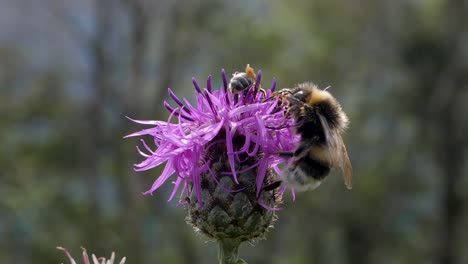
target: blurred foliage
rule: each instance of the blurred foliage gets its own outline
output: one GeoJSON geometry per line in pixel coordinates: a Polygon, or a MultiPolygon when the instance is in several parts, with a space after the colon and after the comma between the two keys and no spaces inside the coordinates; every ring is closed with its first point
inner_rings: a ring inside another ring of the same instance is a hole
{"type": "Polygon", "coordinates": [[[66,260],[54,246],[64,246],[77,256],[81,246],[104,256],[114,251],[126,256],[129,263],[214,263],[217,245],[194,233],[184,221],[184,208],[165,203],[172,186],[167,185],[153,196],[142,196],[160,171],[133,173],[132,164],[140,160],[134,148],[139,142],[122,136],[142,128],[127,120],[125,116],[141,119],[164,119],[168,116],[162,106],[169,86],[182,96],[192,98],[191,76],[202,81],[211,73],[217,86],[221,85],[220,69],[230,72],[242,70],[248,62],[256,69],[262,69],[265,87],[275,76],[280,87],[290,87],[302,81],[314,81],[322,87],[332,86],[330,91],[341,101],[352,122],[345,138],[355,170],[355,189],[347,191],[338,175],[333,175],[316,191],[298,194],[295,203],[288,194],[275,229],[265,241],[241,247],[241,255],[250,263],[436,263],[451,264],[468,262],[467,163],[468,89],[468,7],[466,1],[429,0],[425,1],[335,1],[316,0],[266,1],[192,1],[106,0],[62,1],[2,0],[0,4],[0,133],[2,140],[0,160],[0,263],[58,263],[66,260]]]}

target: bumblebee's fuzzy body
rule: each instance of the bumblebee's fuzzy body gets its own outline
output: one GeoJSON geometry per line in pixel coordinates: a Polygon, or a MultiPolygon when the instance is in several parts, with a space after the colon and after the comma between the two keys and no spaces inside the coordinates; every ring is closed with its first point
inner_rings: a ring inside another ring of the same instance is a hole
{"type": "Polygon", "coordinates": [[[340,168],[343,172],[346,186],[351,189],[352,168],[341,135],[348,125],[348,118],[341,108],[340,104],[336,100],[329,92],[320,89],[311,83],[303,83],[292,89],[287,88],[279,91],[277,94],[282,98],[289,115],[293,117],[297,125],[296,131],[301,137],[300,143],[294,152],[285,154],[291,157],[290,162],[286,169],[286,175],[284,181],[289,185],[298,190],[314,189],[319,186],[322,181],[329,173],[331,168],[340,168]]]}

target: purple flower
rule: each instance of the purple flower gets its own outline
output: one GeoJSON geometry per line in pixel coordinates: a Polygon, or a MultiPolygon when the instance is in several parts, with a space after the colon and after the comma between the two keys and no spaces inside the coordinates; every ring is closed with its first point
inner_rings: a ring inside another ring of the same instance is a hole
{"type": "MultiPolygon", "coordinates": [[[[194,191],[201,208],[202,198],[201,175],[210,172],[212,180],[218,183],[217,176],[212,173],[210,161],[206,158],[212,146],[221,143],[225,146],[230,170],[222,173],[231,175],[235,184],[239,184],[238,175],[244,172],[236,171],[236,164],[242,163],[244,157],[258,157],[258,161],[246,170],[257,170],[256,181],[256,193],[258,198],[262,189],[267,170],[272,169],[280,176],[280,170],[279,165],[287,160],[278,156],[278,152],[293,151],[300,138],[295,134],[291,125],[285,116],[285,110],[278,106],[278,98],[272,96],[277,81],[272,82],[271,88],[266,91],[260,88],[261,72],[259,71],[254,85],[237,94],[231,93],[228,89],[226,74],[223,69],[222,73],[223,87],[218,90],[212,90],[211,75],[207,78],[206,88],[201,89],[198,83],[193,78],[193,84],[195,88],[195,104],[191,104],[187,99],[180,100],[169,88],[169,95],[178,106],[174,108],[164,101],[164,105],[171,114],[167,121],[151,120],[131,120],[137,123],[152,126],[125,137],[130,137],[150,135],[153,139],[152,145],[141,138],[142,148],[137,146],[137,151],[144,157],[144,161],[135,165],[135,171],[145,171],[166,163],[163,172],[155,181],[152,186],[145,194],[151,194],[172,177],[174,187],[169,202],[179,192],[181,202],[194,191]]],[[[237,190],[225,190],[234,192],[237,190]]]]}

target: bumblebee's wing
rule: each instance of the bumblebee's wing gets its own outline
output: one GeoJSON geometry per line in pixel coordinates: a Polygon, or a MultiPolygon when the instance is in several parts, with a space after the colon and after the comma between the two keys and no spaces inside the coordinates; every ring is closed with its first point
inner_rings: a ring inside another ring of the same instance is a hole
{"type": "Polygon", "coordinates": [[[336,138],[338,141],[338,146],[340,146],[341,156],[340,168],[342,171],[345,184],[348,189],[352,189],[352,182],[353,172],[352,165],[348,156],[346,147],[342,139],[341,135],[337,132],[336,131],[337,135],[336,138]]]}
{"type": "Polygon", "coordinates": [[[339,167],[343,174],[344,183],[348,189],[352,189],[352,166],[347,153],[346,147],[338,130],[330,128],[326,119],[318,110],[317,112],[318,116],[323,129],[327,145],[328,153],[328,158],[333,167],[339,167]]]}
{"type": "Polygon", "coordinates": [[[335,167],[341,167],[342,161],[341,157],[342,153],[339,146],[340,136],[336,134],[333,130],[330,129],[327,121],[325,117],[318,111],[317,112],[325,137],[325,140],[327,145],[328,159],[331,164],[335,167]]]}

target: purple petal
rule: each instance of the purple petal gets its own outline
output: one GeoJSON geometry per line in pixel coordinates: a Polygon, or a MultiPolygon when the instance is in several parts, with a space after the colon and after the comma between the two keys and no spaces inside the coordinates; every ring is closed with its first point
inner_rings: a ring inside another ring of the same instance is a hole
{"type": "Polygon", "coordinates": [[[171,113],[175,110],[175,109],[170,106],[168,102],[167,104],[167,101],[164,101],[163,104],[166,109],[171,113]]]}
{"type": "Polygon", "coordinates": [[[213,112],[215,119],[217,116],[216,111],[214,109],[213,104],[211,100],[209,95],[207,94],[211,93],[206,89],[205,88],[204,95],[204,96],[209,106],[209,109],[213,112]]]}
{"type": "Polygon", "coordinates": [[[261,83],[262,73],[261,71],[258,71],[256,79],[255,88],[255,89],[253,90],[258,91],[260,83],[261,83]]]}
{"type": "Polygon", "coordinates": [[[196,81],[196,80],[193,76],[192,78],[192,82],[195,88],[198,93],[202,93],[200,87],[196,81]]]}
{"type": "Polygon", "coordinates": [[[189,109],[185,108],[184,109],[184,105],[180,99],[175,95],[171,89],[172,88],[168,88],[168,91],[170,96],[174,101],[175,102],[185,111],[189,114],[190,114],[190,113],[189,109]]]}
{"type": "Polygon", "coordinates": [[[212,78],[210,74],[207,79],[207,87],[206,85],[208,92],[210,92],[211,94],[212,89],[212,85],[211,80],[212,78]]]}
{"type": "Polygon", "coordinates": [[[222,77],[223,87],[224,92],[227,94],[228,88],[228,84],[225,70],[223,68],[221,72],[222,77]]]}
{"type": "Polygon", "coordinates": [[[162,173],[153,184],[151,188],[143,194],[146,194],[144,195],[151,194],[157,189],[171,176],[172,176],[175,171],[174,169],[171,161],[168,161],[162,173]]]}
{"type": "Polygon", "coordinates": [[[167,122],[156,120],[139,120],[133,119],[127,116],[125,117],[133,122],[141,124],[150,125],[157,125],[164,124],[167,122]]]}
{"type": "Polygon", "coordinates": [[[272,84],[270,89],[268,89],[272,92],[274,92],[276,88],[277,82],[275,78],[273,78],[272,84]]]}
{"type": "Polygon", "coordinates": [[[138,146],[136,146],[137,152],[144,157],[149,158],[147,157],[151,157],[152,156],[147,154],[143,152],[142,152],[138,146]]]}
{"type": "Polygon", "coordinates": [[[181,177],[177,177],[176,183],[175,181],[174,183],[174,187],[172,192],[167,202],[170,202],[172,200],[176,193],[179,188],[180,184],[182,180],[182,178],[181,177]]]}
{"type": "Polygon", "coordinates": [[[234,126],[232,129],[226,128],[226,138],[228,157],[228,162],[229,162],[233,177],[234,180],[236,184],[239,184],[239,180],[238,182],[235,166],[235,164],[233,150],[233,143],[232,141],[234,133],[235,135],[236,129],[234,126]]]}
{"type": "Polygon", "coordinates": [[[138,136],[147,135],[153,135],[154,137],[155,132],[154,128],[148,128],[150,129],[145,129],[128,135],[123,138],[126,138],[138,136]]]}

